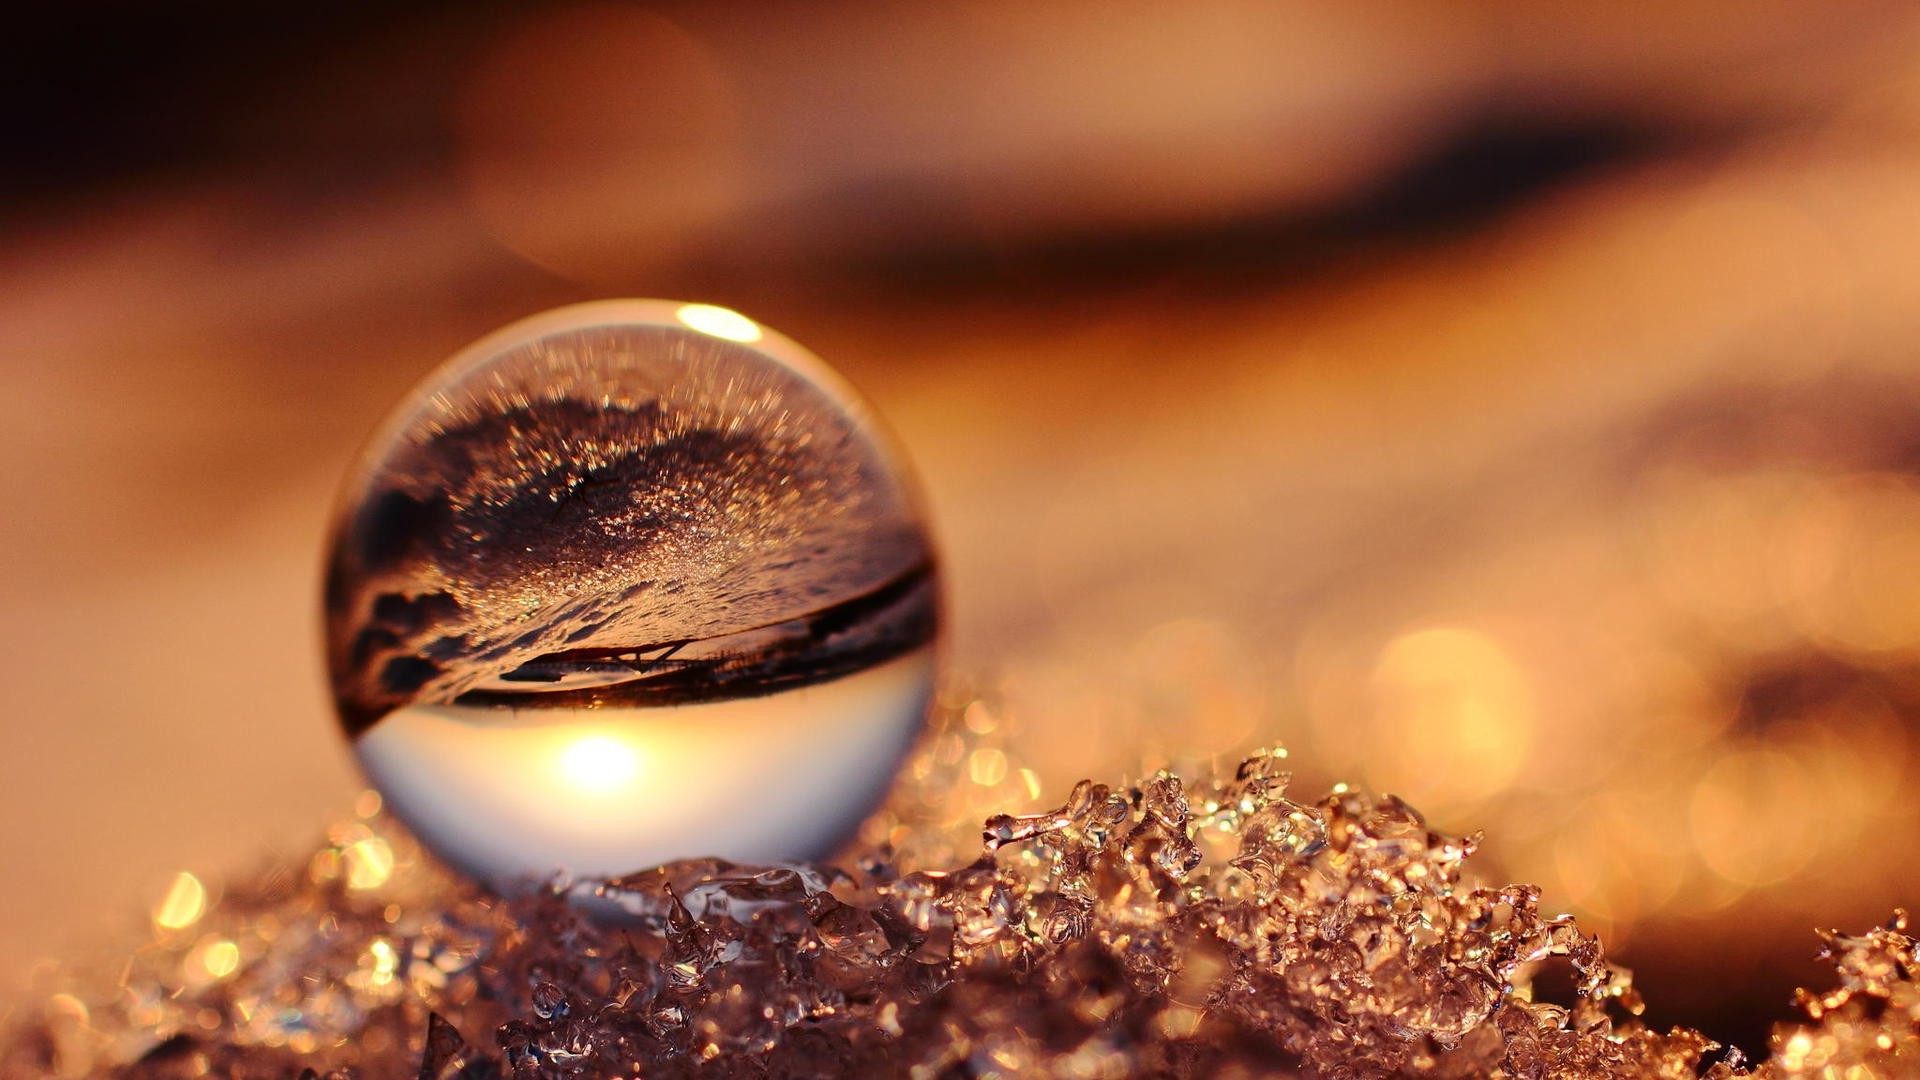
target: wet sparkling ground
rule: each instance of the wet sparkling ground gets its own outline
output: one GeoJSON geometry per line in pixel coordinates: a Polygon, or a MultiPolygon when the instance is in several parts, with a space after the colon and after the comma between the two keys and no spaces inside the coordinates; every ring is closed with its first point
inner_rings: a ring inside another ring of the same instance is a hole
{"type": "Polygon", "coordinates": [[[1078,784],[1058,808],[985,816],[984,830],[954,828],[988,801],[1032,805],[1034,775],[1006,758],[992,712],[978,702],[949,711],[842,869],[688,861],[577,889],[620,917],[593,923],[554,893],[501,902],[444,874],[385,817],[371,793],[312,855],[214,893],[183,873],[153,908],[153,939],[126,958],[118,978],[49,972],[43,998],[15,1012],[0,1048],[0,1076],[279,1077],[314,1072],[362,1077],[1013,1076],[1875,1077],[1915,1075],[1920,1065],[1920,956],[1901,916],[1860,936],[1822,935],[1835,978],[1798,1001],[1804,1021],[1777,1029],[1768,1061],[1751,1066],[1692,1030],[1651,1031],[1627,973],[1533,886],[1480,882],[1473,870],[1476,839],[1438,835],[1404,802],[1340,787],[1310,802],[1291,797],[1284,753],[1258,753],[1224,774],[1183,779],[1162,772],[1133,785],[1078,784]]]}

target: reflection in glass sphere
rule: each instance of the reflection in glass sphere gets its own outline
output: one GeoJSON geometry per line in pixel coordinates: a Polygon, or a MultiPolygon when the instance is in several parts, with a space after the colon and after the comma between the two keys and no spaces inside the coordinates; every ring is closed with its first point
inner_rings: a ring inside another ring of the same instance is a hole
{"type": "Polygon", "coordinates": [[[340,720],[387,805],[447,861],[507,891],[563,871],[582,876],[628,872],[675,858],[712,855],[746,861],[819,858],[830,854],[881,796],[923,721],[933,683],[937,600],[931,547],[901,461],[863,403],[831,372],[792,342],[725,308],[616,300],[564,308],[510,326],[463,351],[416,390],[374,438],[345,488],[329,562],[326,601],[330,671],[340,720]]]}

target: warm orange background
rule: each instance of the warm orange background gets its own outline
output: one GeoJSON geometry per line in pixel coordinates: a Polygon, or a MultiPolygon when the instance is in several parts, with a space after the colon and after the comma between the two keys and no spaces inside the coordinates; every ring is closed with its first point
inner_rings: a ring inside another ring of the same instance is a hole
{"type": "Polygon", "coordinates": [[[1654,1017],[1734,1033],[1781,1013],[1820,923],[1857,927],[1920,899],[1920,750],[1920,27],[1901,3],[1375,4],[1209,0],[1195,5],[581,5],[396,19],[331,38],[202,100],[211,133],[194,153],[64,185],[16,183],[0,229],[0,407],[7,782],[0,785],[0,987],[26,983],[35,957],[129,943],[170,870],[221,876],[299,848],[356,790],[318,671],[315,580],[332,487],[380,412],[444,355],[500,323],[552,304],[605,295],[665,295],[734,305],[809,345],[867,389],[918,460],[948,553],[955,665],[1016,726],[1015,753],[1057,798],[1072,780],[1283,740],[1315,783],[1347,777],[1403,793],[1448,829],[1487,828],[1490,858],[1600,928],[1647,983],[1654,1017]]]}

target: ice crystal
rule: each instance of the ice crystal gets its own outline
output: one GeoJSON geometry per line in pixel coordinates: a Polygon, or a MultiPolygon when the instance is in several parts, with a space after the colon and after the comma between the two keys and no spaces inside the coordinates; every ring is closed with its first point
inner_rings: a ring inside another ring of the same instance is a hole
{"type": "MultiPolygon", "coordinates": [[[[847,869],[689,861],[506,901],[438,871],[384,818],[337,827],[307,865],[234,887],[203,916],[158,931],[108,992],[65,989],[17,1015],[0,1056],[0,1076],[232,1077],[490,1078],[899,1076],[1496,1077],[1900,1076],[1920,1073],[1920,967],[1903,916],[1862,936],[1824,935],[1840,988],[1801,997],[1807,1021],[1776,1033],[1771,1060],[1750,1068],[1699,1032],[1648,1029],[1629,977],[1570,918],[1545,914],[1536,887],[1480,883],[1466,870],[1479,838],[1440,835],[1403,801],[1340,787],[1311,803],[1290,798],[1283,752],[1252,755],[1233,774],[1188,782],[1163,772],[1128,787],[1081,782],[1055,810],[988,818],[973,860],[918,868],[886,842],[857,853],[847,869]],[[1568,1005],[1534,999],[1533,976],[1545,963],[1571,970],[1576,993],[1568,1005]]],[[[908,797],[872,832],[895,836],[916,826],[908,797]]]]}

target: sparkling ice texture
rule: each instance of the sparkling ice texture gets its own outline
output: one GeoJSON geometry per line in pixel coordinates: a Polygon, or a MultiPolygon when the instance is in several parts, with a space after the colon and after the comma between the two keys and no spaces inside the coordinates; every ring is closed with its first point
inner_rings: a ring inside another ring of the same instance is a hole
{"type": "Polygon", "coordinates": [[[155,910],[156,939],[121,963],[117,985],[69,983],[19,1011],[0,1037],[0,1077],[107,1075],[135,1080],[205,1077],[452,1078],[789,1077],[1358,1078],[1890,1078],[1920,1076],[1920,957],[1902,916],[1860,936],[1823,935],[1839,985],[1801,998],[1802,1020],[1777,1027],[1767,1061],[1751,1068],[1694,1031],[1649,1029],[1629,979],[1571,919],[1546,915],[1536,887],[1476,882],[1468,866],[1476,842],[1435,833],[1403,802],[1339,787],[1312,802],[1292,799],[1281,754],[1259,753],[1227,775],[1183,781],[1164,772],[1132,785],[1079,784],[1057,810],[987,819],[982,842],[933,869],[906,861],[941,833],[930,817],[971,799],[937,768],[938,745],[919,756],[848,869],[688,860],[581,887],[626,910],[625,925],[587,919],[558,891],[501,899],[447,878],[379,817],[339,826],[308,862],[228,887],[216,905],[187,876],[155,910]],[[1572,973],[1573,994],[1554,1003],[1535,994],[1543,964],[1572,973]]]}
{"type": "Polygon", "coordinates": [[[820,858],[839,846],[878,800],[923,722],[932,682],[937,607],[931,548],[899,458],[853,391],[797,345],[724,308],[622,300],[564,308],[514,325],[470,347],[429,378],[378,432],[345,489],[327,580],[328,651],[339,714],[364,767],[391,807],[436,853],[493,887],[511,891],[555,874],[615,874],[695,854],[754,860],[820,858]]]}

